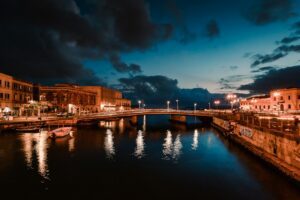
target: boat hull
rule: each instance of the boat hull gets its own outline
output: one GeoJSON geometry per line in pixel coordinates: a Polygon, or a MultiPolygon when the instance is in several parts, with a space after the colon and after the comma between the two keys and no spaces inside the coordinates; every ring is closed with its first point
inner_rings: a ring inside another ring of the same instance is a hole
{"type": "Polygon", "coordinates": [[[62,127],[64,128],[59,128],[51,131],[49,132],[48,133],[48,137],[52,139],[60,138],[68,136],[72,133],[72,127],[62,127]]]}

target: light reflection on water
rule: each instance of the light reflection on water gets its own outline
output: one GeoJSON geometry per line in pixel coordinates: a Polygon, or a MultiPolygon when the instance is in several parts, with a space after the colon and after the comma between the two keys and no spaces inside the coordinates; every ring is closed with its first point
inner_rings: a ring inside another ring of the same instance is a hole
{"type": "Polygon", "coordinates": [[[104,141],[104,147],[106,154],[107,158],[109,159],[113,159],[114,155],[115,155],[115,151],[113,139],[113,134],[111,130],[109,129],[107,129],[106,134],[104,141]]]}
{"type": "Polygon", "coordinates": [[[145,145],[144,140],[143,131],[139,130],[138,133],[136,140],[136,146],[134,154],[136,158],[137,157],[139,159],[140,159],[145,156],[145,152],[144,154],[145,149],[145,145]]]}
{"type": "Polygon", "coordinates": [[[163,159],[166,160],[172,160],[177,161],[180,157],[182,153],[182,148],[183,146],[181,142],[181,138],[180,134],[177,135],[173,144],[172,134],[171,131],[168,130],[166,136],[164,140],[163,149],[163,159]]]}
{"type": "Polygon", "coordinates": [[[172,136],[171,131],[168,130],[166,136],[165,140],[164,138],[163,151],[163,159],[168,160],[169,160],[172,155],[172,147],[173,145],[172,140],[172,136]]]}
{"type": "MultiPolygon", "coordinates": [[[[170,128],[171,130],[165,131],[168,127],[153,129],[148,126],[146,135],[141,126],[139,131],[132,129],[118,130],[122,127],[114,129],[81,129],[71,138],[65,138],[58,141],[47,140],[47,133],[35,134],[29,133],[12,136],[0,136],[0,150],[6,152],[11,151],[0,158],[0,162],[8,162],[12,164],[0,168],[0,182],[5,183],[15,179],[14,184],[19,184],[17,188],[31,189],[31,193],[37,191],[36,182],[43,183],[44,188],[49,188],[48,192],[52,192],[56,186],[60,188],[63,183],[69,191],[72,184],[77,184],[80,189],[71,191],[75,194],[89,195],[91,185],[95,187],[93,191],[108,195],[114,194],[116,189],[124,188],[128,191],[134,187],[140,189],[139,196],[145,194],[143,189],[146,185],[152,191],[158,190],[168,184],[170,189],[179,194],[186,195],[186,191],[192,188],[189,192],[199,196],[208,194],[215,199],[222,199],[224,194],[230,194],[231,199],[247,199],[248,195],[262,199],[266,199],[266,194],[272,197],[282,197],[276,199],[292,199],[299,193],[289,185],[287,181],[237,147],[223,142],[227,140],[219,136],[210,129],[201,128],[184,131],[170,128]],[[92,177],[97,177],[92,180],[95,184],[88,185],[92,177]],[[15,144],[10,150],[8,144],[15,144]],[[173,181],[169,181],[170,177],[174,177],[173,181]],[[237,185],[243,185],[232,190],[237,185]],[[220,193],[214,193],[217,189],[220,193]],[[132,159],[133,155],[137,159],[132,159]],[[272,196],[274,192],[278,194],[272,196]]],[[[169,197],[170,193],[161,190],[159,194],[169,197]]],[[[158,199],[156,195],[152,199],[158,199]]],[[[173,193],[174,198],[178,195],[173,193]]]]}
{"type": "Polygon", "coordinates": [[[49,179],[47,157],[47,151],[48,145],[47,141],[48,137],[47,132],[42,132],[37,136],[39,136],[37,139],[36,150],[38,161],[38,170],[39,172],[44,178],[49,179]]]}
{"type": "Polygon", "coordinates": [[[173,147],[173,153],[172,157],[176,162],[179,159],[182,153],[182,146],[183,148],[181,141],[181,137],[179,133],[176,137],[173,147]]]}
{"type": "Polygon", "coordinates": [[[198,136],[199,134],[197,129],[195,129],[194,132],[193,139],[192,148],[193,150],[197,150],[198,146],[198,136]]]}
{"type": "Polygon", "coordinates": [[[47,142],[48,137],[47,132],[43,131],[40,133],[36,133],[34,134],[30,133],[26,133],[21,135],[21,139],[23,143],[23,147],[26,164],[28,168],[32,169],[34,168],[33,163],[33,157],[34,153],[36,153],[38,166],[37,166],[39,174],[45,179],[49,179],[49,174],[47,156],[48,143],[47,142]]]}

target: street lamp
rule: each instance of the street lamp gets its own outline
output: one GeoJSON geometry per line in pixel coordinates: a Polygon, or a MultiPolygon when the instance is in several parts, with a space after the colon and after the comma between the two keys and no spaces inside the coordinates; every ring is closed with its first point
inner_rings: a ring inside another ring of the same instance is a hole
{"type": "Polygon", "coordinates": [[[226,97],[230,103],[231,105],[231,111],[233,108],[234,103],[238,102],[236,101],[237,95],[233,94],[228,94],[226,97]]]}
{"type": "Polygon", "coordinates": [[[194,112],[196,112],[197,103],[194,103],[194,112]]]}
{"type": "Polygon", "coordinates": [[[139,108],[140,110],[141,106],[141,100],[138,100],[139,108]]]}
{"type": "Polygon", "coordinates": [[[179,100],[177,98],[176,102],[177,106],[177,110],[179,110],[179,105],[178,104],[179,100]]]}
{"type": "Polygon", "coordinates": [[[215,100],[214,103],[216,106],[218,110],[218,105],[220,104],[220,100],[215,100]]]}
{"type": "Polygon", "coordinates": [[[170,101],[167,101],[167,110],[169,110],[169,107],[170,101]]]}

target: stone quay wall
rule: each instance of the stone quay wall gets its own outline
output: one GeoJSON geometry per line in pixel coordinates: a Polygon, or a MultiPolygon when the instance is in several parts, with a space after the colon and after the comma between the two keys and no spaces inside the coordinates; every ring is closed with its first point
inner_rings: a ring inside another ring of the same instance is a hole
{"type": "Polygon", "coordinates": [[[220,129],[223,133],[231,139],[243,146],[250,151],[261,158],[274,166],[295,180],[300,181],[300,135],[292,134],[288,134],[276,133],[264,130],[264,131],[249,127],[230,121],[219,118],[213,117],[213,124],[216,128],[220,129]]]}

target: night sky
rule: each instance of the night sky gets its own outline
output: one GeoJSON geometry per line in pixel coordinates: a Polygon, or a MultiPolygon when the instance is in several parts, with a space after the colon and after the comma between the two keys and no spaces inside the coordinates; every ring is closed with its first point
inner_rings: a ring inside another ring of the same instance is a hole
{"type": "Polygon", "coordinates": [[[0,71],[31,81],[46,84],[52,84],[58,82],[67,82],[88,85],[105,85],[121,89],[132,99],[143,99],[147,101],[160,101],[177,98],[187,99],[187,103],[194,100],[208,98],[211,94],[232,92],[253,94],[266,92],[273,88],[300,87],[300,0],[136,0],[2,0],[0,10],[0,71]]]}

